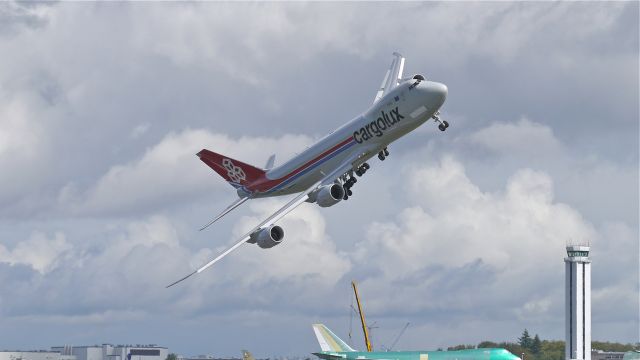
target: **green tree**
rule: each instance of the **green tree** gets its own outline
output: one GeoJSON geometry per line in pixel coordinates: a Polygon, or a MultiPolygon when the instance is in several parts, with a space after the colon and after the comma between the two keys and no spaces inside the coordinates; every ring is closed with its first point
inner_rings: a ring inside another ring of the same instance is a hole
{"type": "Polygon", "coordinates": [[[529,334],[527,329],[524,329],[522,336],[518,338],[518,342],[521,347],[528,350],[531,350],[532,342],[532,340],[529,334]]]}
{"type": "Polygon", "coordinates": [[[497,349],[498,348],[502,348],[507,350],[513,354],[516,355],[524,360],[528,360],[533,359],[531,352],[523,347],[518,343],[506,342],[501,342],[496,344],[497,349]]]}
{"type": "Polygon", "coordinates": [[[449,347],[448,346],[447,351],[463,350],[470,349],[475,349],[475,346],[473,345],[455,345],[457,346],[449,347]]]}
{"type": "Polygon", "coordinates": [[[539,360],[565,360],[565,345],[564,341],[546,340],[541,341],[541,351],[537,358],[539,360]]]}
{"type": "Polygon", "coordinates": [[[530,349],[533,354],[538,355],[540,354],[542,345],[539,337],[537,333],[531,343],[531,347],[530,349]]]}
{"type": "Polygon", "coordinates": [[[498,344],[494,342],[490,341],[484,341],[480,343],[479,343],[477,347],[478,348],[497,348],[498,346],[498,344]]]}
{"type": "Polygon", "coordinates": [[[169,353],[166,359],[167,360],[177,360],[178,358],[176,354],[174,353],[169,353]]]}
{"type": "Polygon", "coordinates": [[[625,344],[608,342],[592,341],[592,349],[596,350],[594,349],[605,351],[623,352],[630,351],[634,350],[634,346],[631,344],[625,344]]]}

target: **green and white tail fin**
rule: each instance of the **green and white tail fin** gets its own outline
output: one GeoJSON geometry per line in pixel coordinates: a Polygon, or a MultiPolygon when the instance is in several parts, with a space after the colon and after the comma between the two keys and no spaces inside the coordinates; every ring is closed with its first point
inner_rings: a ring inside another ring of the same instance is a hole
{"type": "Polygon", "coordinates": [[[242,350],[243,358],[243,360],[255,360],[255,359],[252,354],[248,351],[246,350],[242,350]]]}
{"type": "Polygon", "coordinates": [[[322,324],[313,324],[313,329],[322,350],[322,351],[343,352],[352,352],[356,351],[348,345],[324,325],[322,324]]]}

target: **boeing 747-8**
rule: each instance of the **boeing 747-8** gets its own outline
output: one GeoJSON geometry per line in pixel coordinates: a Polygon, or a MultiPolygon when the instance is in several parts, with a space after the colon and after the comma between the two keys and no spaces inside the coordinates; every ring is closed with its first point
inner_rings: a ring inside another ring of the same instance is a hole
{"type": "Polygon", "coordinates": [[[389,154],[388,145],[431,119],[438,124],[439,130],[445,131],[449,124],[439,119],[439,110],[445,101],[448,90],[444,84],[427,80],[421,74],[403,78],[404,59],[399,53],[394,53],[394,58],[370,107],[364,112],[318,141],[301,153],[279,166],[273,168],[274,157],[270,158],[264,170],[206,149],[201,150],[197,156],[236,189],[239,198],[200,230],[210,225],[249,199],[277,196],[298,193],[291,201],[248,232],[231,247],[198,269],[167,287],[171,286],[209,267],[240,246],[245,243],[253,243],[262,248],[270,248],[282,243],[285,231],[275,223],[305,201],[315,203],[322,207],[329,207],[346,200],[352,195],[352,187],[358,181],[355,175],[362,176],[370,167],[366,161],[377,155],[383,161],[389,154]]]}

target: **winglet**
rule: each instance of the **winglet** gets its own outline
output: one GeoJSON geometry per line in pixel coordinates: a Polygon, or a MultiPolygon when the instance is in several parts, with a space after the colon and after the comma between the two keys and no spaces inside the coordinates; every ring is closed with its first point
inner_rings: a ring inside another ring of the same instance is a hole
{"type": "Polygon", "coordinates": [[[165,287],[168,288],[169,288],[179,283],[197,273],[197,271],[195,271],[178,280],[174,282],[167,286],[165,287]]]}

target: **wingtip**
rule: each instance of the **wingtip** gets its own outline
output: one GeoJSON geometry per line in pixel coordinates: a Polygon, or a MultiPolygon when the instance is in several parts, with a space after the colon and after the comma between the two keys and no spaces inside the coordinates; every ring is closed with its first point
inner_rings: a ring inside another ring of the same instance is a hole
{"type": "Polygon", "coordinates": [[[165,288],[169,288],[179,283],[197,273],[197,271],[195,271],[191,273],[176,281],[172,283],[165,287],[165,288]]]}

